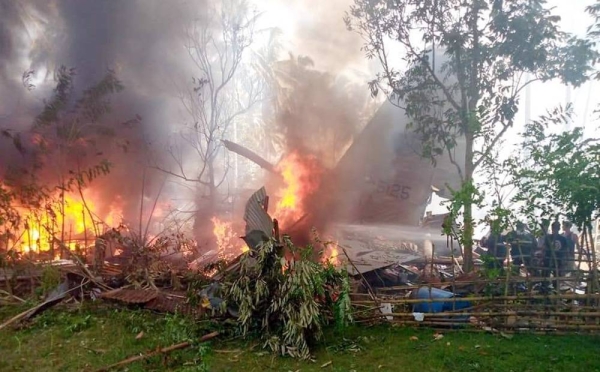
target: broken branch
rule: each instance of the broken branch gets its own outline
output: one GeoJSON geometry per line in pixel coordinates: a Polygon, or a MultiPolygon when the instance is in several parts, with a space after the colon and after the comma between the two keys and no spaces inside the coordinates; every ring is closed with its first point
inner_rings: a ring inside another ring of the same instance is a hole
{"type": "Polygon", "coordinates": [[[270,172],[276,174],[280,173],[275,169],[275,165],[272,164],[262,157],[254,152],[240,145],[230,141],[226,140],[222,140],[223,144],[228,150],[233,152],[239,155],[244,157],[258,165],[262,168],[270,172]]]}
{"type": "MultiPolygon", "coordinates": [[[[141,355],[130,357],[114,364],[102,368],[97,370],[97,372],[105,372],[117,367],[119,367],[130,364],[134,362],[146,359],[157,355],[164,354],[177,350],[187,348],[193,344],[190,342],[183,342],[178,344],[177,344],[166,347],[141,355]]],[[[199,342],[205,342],[218,336],[220,333],[215,331],[204,336],[200,338],[199,342]]]]}

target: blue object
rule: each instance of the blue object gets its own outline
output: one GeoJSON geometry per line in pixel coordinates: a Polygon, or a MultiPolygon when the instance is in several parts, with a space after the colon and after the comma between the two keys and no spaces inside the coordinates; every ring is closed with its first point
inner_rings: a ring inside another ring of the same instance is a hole
{"type": "Polygon", "coordinates": [[[436,288],[420,287],[413,296],[418,299],[442,299],[447,298],[451,300],[447,301],[417,303],[413,305],[413,312],[424,313],[437,313],[458,310],[468,308],[472,306],[470,301],[462,300],[453,300],[454,296],[458,298],[454,293],[436,288]]]}

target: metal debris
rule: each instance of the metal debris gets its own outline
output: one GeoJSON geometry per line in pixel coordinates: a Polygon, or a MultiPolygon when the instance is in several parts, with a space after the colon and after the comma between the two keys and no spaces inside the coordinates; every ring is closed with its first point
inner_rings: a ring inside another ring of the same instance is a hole
{"type": "Polygon", "coordinates": [[[145,304],[154,299],[158,296],[158,292],[154,290],[136,289],[126,289],[120,288],[114,290],[102,293],[99,297],[105,299],[114,300],[131,304],[145,304]]]}

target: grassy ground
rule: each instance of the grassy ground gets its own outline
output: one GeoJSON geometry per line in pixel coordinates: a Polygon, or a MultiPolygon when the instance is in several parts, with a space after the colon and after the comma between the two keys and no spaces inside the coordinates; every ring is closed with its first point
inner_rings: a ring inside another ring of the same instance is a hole
{"type": "MultiPolygon", "coordinates": [[[[343,331],[327,330],[323,343],[316,349],[314,361],[301,361],[273,356],[262,349],[257,341],[236,339],[226,336],[205,345],[175,352],[166,357],[157,357],[130,365],[121,371],[282,371],[422,371],[600,371],[600,338],[580,335],[566,336],[549,336],[517,335],[510,339],[500,336],[480,333],[446,332],[437,341],[432,330],[380,326],[375,327],[353,327],[343,331]]],[[[92,371],[120,360],[162,346],[168,346],[195,334],[204,334],[214,330],[216,326],[205,323],[193,325],[187,320],[172,316],[157,315],[144,311],[101,306],[49,310],[21,329],[0,331],[0,371],[92,371]]],[[[0,321],[18,312],[17,307],[0,308],[0,321]]]]}

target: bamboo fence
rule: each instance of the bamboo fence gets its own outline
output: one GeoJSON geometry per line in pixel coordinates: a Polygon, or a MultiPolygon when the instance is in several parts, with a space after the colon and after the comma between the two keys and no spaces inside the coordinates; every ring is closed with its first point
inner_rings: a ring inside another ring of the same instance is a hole
{"type": "MultiPolygon", "coordinates": [[[[411,285],[375,288],[374,294],[354,293],[351,297],[358,322],[386,322],[398,325],[476,331],[515,333],[523,332],[539,334],[592,333],[600,333],[600,284],[598,280],[598,266],[591,240],[584,232],[583,240],[584,244],[570,269],[565,268],[521,267],[504,267],[502,276],[486,279],[482,269],[479,278],[468,277],[462,281],[458,274],[443,282],[431,283],[422,282],[411,285]],[[425,304],[428,309],[439,303],[444,303],[445,310],[439,312],[415,313],[415,306],[425,304]],[[430,294],[433,288],[443,289],[456,294],[451,298],[435,298],[430,294]],[[415,298],[414,291],[424,287],[430,289],[428,298],[415,298]],[[456,303],[469,301],[469,308],[457,308],[456,303]],[[546,268],[546,276],[541,274],[546,268]],[[388,307],[387,311],[382,310],[384,306],[388,307]],[[548,271],[554,272],[548,276],[548,271]]],[[[446,270],[454,273],[460,273],[453,256],[446,270]]],[[[434,265],[434,259],[424,265],[434,265]]]]}

